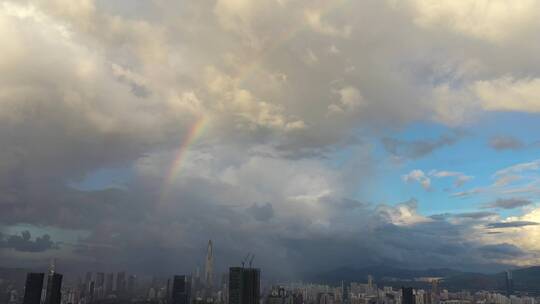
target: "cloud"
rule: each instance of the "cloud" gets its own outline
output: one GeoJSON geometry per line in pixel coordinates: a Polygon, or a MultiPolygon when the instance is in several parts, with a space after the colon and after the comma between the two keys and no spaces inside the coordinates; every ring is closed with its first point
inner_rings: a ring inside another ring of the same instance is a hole
{"type": "Polygon", "coordinates": [[[540,79],[532,78],[534,79],[515,79],[511,77],[504,77],[486,81],[479,81],[475,83],[474,88],[475,93],[480,99],[484,108],[490,111],[518,111],[535,113],[540,112],[540,102],[537,97],[540,92],[540,79]]]}
{"type": "Polygon", "coordinates": [[[524,147],[524,143],[519,140],[519,139],[509,136],[495,136],[497,137],[492,137],[489,142],[489,146],[494,149],[497,150],[516,150],[520,149],[524,147]]]}
{"type": "Polygon", "coordinates": [[[442,135],[438,138],[430,140],[405,141],[393,138],[383,138],[382,141],[384,148],[390,153],[396,156],[414,159],[422,157],[427,155],[438,149],[452,145],[458,141],[461,136],[457,134],[448,134],[442,135]]]}
{"type": "MultiPolygon", "coordinates": [[[[537,39],[527,39],[530,43],[515,43],[514,37],[536,37],[536,5],[498,4],[485,8],[447,2],[436,4],[420,1],[338,1],[330,5],[322,1],[148,1],[140,6],[112,1],[3,1],[0,5],[0,134],[0,223],[11,227],[23,223],[61,230],[51,237],[59,242],[70,232],[79,236],[72,247],[62,246],[59,254],[66,265],[119,267],[164,274],[173,268],[188,272],[187,266],[200,263],[206,239],[213,239],[220,253],[218,269],[234,264],[248,251],[256,253],[259,264],[278,274],[294,275],[306,269],[364,263],[391,262],[414,267],[462,265],[476,269],[502,260],[484,256],[479,247],[487,244],[483,234],[457,216],[444,221],[422,216],[413,202],[362,203],[378,185],[379,158],[368,139],[380,140],[390,155],[404,159],[418,159],[456,143],[463,135],[455,131],[431,139],[403,140],[393,135],[412,123],[436,123],[459,128],[492,111],[538,112],[535,96],[538,80],[531,76],[540,66],[534,59],[538,48],[537,39]],[[122,189],[80,190],[69,186],[92,179],[98,171],[109,169],[126,170],[129,176],[107,176],[122,181],[122,189]],[[354,155],[335,163],[336,153],[354,155]],[[168,173],[178,164],[177,175],[168,173]]],[[[44,236],[33,241],[25,235],[16,237],[0,251],[0,258],[7,263],[30,263],[24,254],[13,255],[13,248],[42,249],[54,242],[44,236]]],[[[453,178],[457,187],[470,178],[453,171],[437,171],[436,177],[418,169],[403,176],[406,182],[417,182],[429,190],[433,178],[453,178]]],[[[495,175],[497,181],[508,183],[511,176],[521,175],[535,163],[495,175]]],[[[524,236],[516,246],[534,250],[524,236]]],[[[536,222],[532,217],[517,220],[536,222]]]]}
{"type": "Polygon", "coordinates": [[[540,167],[540,160],[535,160],[533,161],[524,163],[520,163],[500,170],[495,173],[495,176],[502,176],[514,173],[520,173],[526,171],[534,171],[539,169],[540,167]]]}
{"type": "Polygon", "coordinates": [[[527,206],[529,206],[533,204],[533,202],[527,199],[515,198],[508,198],[506,199],[497,199],[496,201],[489,203],[484,206],[484,208],[495,208],[508,209],[512,209],[527,206]]]}
{"type": "Polygon", "coordinates": [[[270,203],[266,203],[259,206],[258,204],[254,204],[246,210],[257,220],[260,221],[267,221],[271,219],[274,215],[274,211],[271,204],[270,203]]]}
{"type": "Polygon", "coordinates": [[[478,1],[470,0],[466,0],[457,2],[449,0],[439,1],[435,3],[427,0],[415,0],[410,2],[415,10],[415,17],[414,22],[420,26],[430,29],[437,29],[442,28],[463,35],[495,43],[501,43],[523,32],[529,31],[531,26],[534,28],[539,27],[535,19],[538,15],[534,12],[539,8],[535,1],[526,0],[509,3],[502,0],[493,1],[485,0],[478,1]]]}
{"type": "Polygon", "coordinates": [[[516,258],[524,256],[528,254],[518,247],[514,245],[506,243],[499,244],[495,244],[483,246],[479,249],[486,258],[496,258],[501,259],[512,258],[516,258]]]}
{"type": "Polygon", "coordinates": [[[483,219],[495,216],[499,215],[498,214],[493,212],[484,212],[481,211],[477,212],[472,212],[462,213],[452,214],[453,217],[469,219],[483,219]]]}
{"type": "Polygon", "coordinates": [[[525,177],[524,175],[532,171],[536,171],[540,169],[540,160],[536,160],[529,162],[516,164],[497,171],[492,175],[495,179],[494,185],[499,186],[505,186],[513,182],[521,179],[525,177]]]}
{"type": "Polygon", "coordinates": [[[429,172],[429,175],[438,178],[444,178],[449,177],[454,178],[454,185],[455,187],[459,187],[461,186],[473,178],[472,176],[465,175],[465,174],[461,172],[449,171],[443,171],[433,170],[429,172]]]}
{"type": "Polygon", "coordinates": [[[489,229],[504,228],[517,228],[529,226],[535,226],[540,224],[536,222],[526,221],[513,221],[511,222],[504,222],[490,223],[485,226],[489,229]]]}
{"type": "Polygon", "coordinates": [[[405,182],[410,182],[415,181],[421,184],[425,190],[431,190],[431,178],[445,178],[449,177],[454,179],[454,187],[459,187],[474,177],[463,174],[465,173],[450,171],[444,171],[432,170],[427,173],[418,169],[416,169],[409,172],[408,174],[402,175],[402,180],[405,182]]]}
{"type": "Polygon", "coordinates": [[[431,188],[431,180],[422,170],[416,169],[411,171],[407,174],[401,176],[403,181],[408,183],[413,181],[417,182],[426,190],[430,190],[431,188]]]}
{"type": "Polygon", "coordinates": [[[358,89],[352,86],[347,86],[336,91],[339,96],[339,100],[337,103],[333,103],[329,105],[328,110],[332,113],[344,113],[357,110],[359,106],[360,107],[366,102],[358,89]]]}
{"type": "Polygon", "coordinates": [[[467,221],[472,220],[477,221],[475,222],[488,220],[491,218],[498,218],[500,214],[493,212],[475,211],[473,212],[453,213],[449,213],[435,214],[430,216],[433,220],[442,221],[446,221],[448,220],[456,224],[459,223],[463,223],[463,221],[467,221]]]}
{"type": "Polygon", "coordinates": [[[11,249],[22,252],[32,252],[30,253],[42,252],[53,249],[57,249],[59,248],[57,244],[51,240],[51,237],[47,234],[42,235],[41,237],[36,237],[35,240],[31,240],[31,235],[29,231],[22,231],[20,235],[5,235],[0,233],[0,248],[6,248],[11,249]]]}

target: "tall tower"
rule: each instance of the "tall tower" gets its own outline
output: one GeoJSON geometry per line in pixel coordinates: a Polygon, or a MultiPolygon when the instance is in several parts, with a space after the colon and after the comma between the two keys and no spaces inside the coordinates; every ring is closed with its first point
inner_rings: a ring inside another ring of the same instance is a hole
{"type": "Polygon", "coordinates": [[[511,270],[507,270],[509,271],[506,271],[506,289],[507,297],[510,297],[513,293],[513,283],[512,274],[511,270]]]}
{"type": "Polygon", "coordinates": [[[415,303],[415,299],[413,289],[412,287],[402,287],[402,296],[401,303],[404,304],[413,304],[415,303]]]}
{"type": "Polygon", "coordinates": [[[431,303],[434,304],[438,304],[440,299],[439,288],[438,289],[439,280],[437,279],[433,279],[431,283],[432,283],[431,296],[431,303]]]}
{"type": "Polygon", "coordinates": [[[41,299],[44,277],[44,273],[28,273],[27,275],[25,287],[24,299],[23,304],[41,304],[41,299]]]}
{"type": "MultiPolygon", "coordinates": [[[[229,304],[258,304],[260,301],[260,269],[255,268],[235,267],[231,267],[229,270],[229,304]]],[[[415,304],[413,303],[406,303],[409,304],[415,304]]]]}
{"type": "Polygon", "coordinates": [[[209,240],[208,244],[206,260],[205,269],[205,280],[206,288],[211,291],[213,284],[213,247],[212,240],[209,240]]]}
{"type": "Polygon", "coordinates": [[[55,260],[52,260],[51,264],[50,264],[48,277],[45,297],[44,304],[61,304],[61,295],[62,275],[55,272],[55,260]]]}
{"type": "Polygon", "coordinates": [[[187,304],[191,303],[191,282],[190,278],[189,278],[184,275],[174,275],[172,283],[172,291],[170,297],[170,304],[187,304]]]}

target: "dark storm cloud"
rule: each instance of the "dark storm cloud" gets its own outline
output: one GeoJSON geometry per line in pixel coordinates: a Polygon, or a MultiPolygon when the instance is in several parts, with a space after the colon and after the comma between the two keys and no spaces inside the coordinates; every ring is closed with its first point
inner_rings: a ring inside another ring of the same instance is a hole
{"type": "Polygon", "coordinates": [[[514,221],[512,222],[499,222],[486,224],[487,229],[507,228],[516,228],[530,226],[535,226],[540,224],[536,222],[526,221],[514,221]]]}
{"type": "Polygon", "coordinates": [[[413,159],[419,158],[427,155],[438,149],[455,144],[463,135],[459,131],[451,134],[444,134],[437,138],[428,140],[407,141],[394,138],[383,138],[382,141],[384,148],[393,155],[413,159]]]}
{"type": "Polygon", "coordinates": [[[520,140],[514,137],[510,136],[495,136],[497,137],[492,137],[489,141],[489,146],[494,149],[499,151],[506,150],[516,150],[524,148],[526,145],[520,140]]]}
{"type": "Polygon", "coordinates": [[[246,211],[253,216],[256,220],[261,221],[267,221],[271,219],[274,215],[274,211],[272,205],[269,203],[262,204],[260,205],[255,203],[250,207],[246,211]]]}
{"type": "Polygon", "coordinates": [[[506,243],[497,244],[487,245],[478,248],[484,257],[488,258],[502,258],[500,259],[509,258],[518,258],[526,255],[526,253],[522,250],[516,246],[511,244],[506,243]]]}
{"type": "Polygon", "coordinates": [[[393,206],[375,206],[346,199],[341,202],[338,198],[325,197],[311,203],[323,206],[340,206],[328,220],[333,224],[321,230],[319,219],[309,215],[304,216],[284,217],[283,212],[288,213],[295,209],[311,211],[289,201],[290,209],[283,209],[285,205],[279,205],[277,211],[274,203],[250,204],[247,209],[235,207],[245,194],[233,187],[201,179],[190,179],[179,185],[170,199],[155,205],[149,204],[151,188],[133,186],[134,191],[126,192],[121,190],[85,191],[70,196],[70,200],[55,206],[63,215],[42,212],[42,223],[63,223],[63,227],[92,229],[89,235],[80,238],[80,244],[73,244],[74,252],[80,257],[88,257],[88,262],[78,260],[76,268],[94,264],[97,259],[100,265],[153,273],[168,273],[172,268],[181,271],[193,271],[193,267],[202,263],[207,239],[214,240],[216,256],[216,269],[220,271],[231,265],[236,265],[247,252],[254,252],[256,265],[262,267],[268,276],[297,277],[309,270],[322,268],[331,269],[346,265],[355,266],[366,266],[375,263],[399,263],[405,267],[452,267],[467,259],[466,265],[480,270],[484,261],[476,243],[465,241],[469,226],[452,224],[446,221],[427,221],[416,213],[416,201],[412,200],[393,206]],[[87,218],[78,213],[83,207],[87,218]]]}
{"type": "Polygon", "coordinates": [[[22,252],[41,252],[53,249],[58,249],[58,245],[52,241],[50,236],[46,234],[36,237],[35,240],[32,240],[30,231],[22,231],[20,235],[5,235],[0,233],[0,248],[6,248],[11,249],[22,252]]]}
{"type": "Polygon", "coordinates": [[[534,203],[533,202],[527,199],[519,198],[508,198],[504,199],[497,199],[496,201],[489,203],[484,206],[484,208],[495,208],[508,209],[512,209],[531,205],[534,203]]]}

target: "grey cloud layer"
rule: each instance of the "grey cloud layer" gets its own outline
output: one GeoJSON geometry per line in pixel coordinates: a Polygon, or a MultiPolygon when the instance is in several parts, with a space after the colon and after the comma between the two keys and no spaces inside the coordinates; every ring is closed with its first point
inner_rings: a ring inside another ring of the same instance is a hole
{"type": "Polygon", "coordinates": [[[431,154],[432,152],[445,146],[452,145],[458,141],[462,135],[458,133],[454,134],[443,135],[438,138],[431,140],[425,140],[413,141],[409,142],[396,139],[392,138],[383,138],[382,143],[386,150],[392,154],[396,156],[408,158],[417,158],[431,154]]]}
{"type": "Polygon", "coordinates": [[[0,232],[0,248],[6,248],[11,249],[22,252],[41,252],[52,249],[57,249],[58,245],[52,241],[50,236],[46,234],[36,237],[35,240],[31,240],[31,235],[29,231],[24,231],[19,235],[5,235],[0,232]]]}
{"type": "Polygon", "coordinates": [[[497,150],[515,150],[520,149],[525,147],[525,144],[518,139],[513,137],[507,136],[498,136],[490,139],[489,144],[490,147],[497,150]]]}
{"type": "Polygon", "coordinates": [[[509,198],[505,199],[498,199],[495,201],[491,203],[485,205],[485,208],[493,208],[512,209],[531,205],[533,204],[533,202],[527,199],[513,198],[509,198]]]}
{"type": "MultiPolygon", "coordinates": [[[[525,60],[536,54],[536,48],[505,42],[510,36],[433,21],[440,14],[461,15],[445,5],[434,16],[421,1],[376,2],[338,1],[330,7],[327,1],[157,1],[136,5],[130,2],[52,0],[48,1],[5,1],[0,4],[0,34],[5,42],[0,50],[0,222],[12,226],[21,223],[85,231],[73,250],[87,262],[147,268],[139,270],[164,272],[200,262],[201,249],[208,238],[214,239],[221,266],[234,263],[248,251],[255,252],[260,265],[281,265],[273,271],[280,273],[297,272],[332,261],[352,264],[361,262],[396,261],[416,266],[461,264],[465,256],[473,267],[500,262],[500,254],[486,255],[486,249],[501,252],[502,248],[479,248],[470,237],[476,229],[468,224],[426,218],[417,213],[414,203],[375,206],[352,199],[369,191],[376,170],[369,144],[362,143],[361,136],[383,136],[386,149],[398,157],[417,158],[459,141],[461,134],[451,134],[427,141],[404,141],[385,135],[413,121],[434,121],[456,126],[486,111],[498,111],[504,106],[524,112],[537,110],[532,103],[496,103],[489,93],[496,91],[501,97],[518,83],[523,101],[535,87],[535,80],[507,79],[504,75],[519,75],[540,68],[539,62],[525,60]],[[128,167],[134,172],[123,189],[83,191],[69,187],[102,168],[128,167]],[[165,179],[194,121],[205,121],[201,134],[193,143],[175,180],[165,179]],[[323,160],[337,148],[351,149],[354,157],[337,169],[323,160]],[[517,58],[514,63],[502,58],[517,58]]],[[[31,242],[26,235],[12,239],[21,248],[43,249],[52,246],[48,237],[31,242]]],[[[461,185],[469,176],[448,173],[461,185]]],[[[414,175],[430,188],[423,173],[414,175]]],[[[519,27],[514,30],[522,35],[531,34],[519,27]]],[[[64,251],[63,259],[76,259],[64,251]]],[[[468,217],[482,221],[485,217],[478,215],[468,217]]]]}
{"type": "Polygon", "coordinates": [[[526,221],[514,221],[512,222],[504,222],[492,223],[486,224],[486,227],[491,229],[502,228],[516,228],[530,226],[535,226],[540,224],[536,222],[526,221]]]}

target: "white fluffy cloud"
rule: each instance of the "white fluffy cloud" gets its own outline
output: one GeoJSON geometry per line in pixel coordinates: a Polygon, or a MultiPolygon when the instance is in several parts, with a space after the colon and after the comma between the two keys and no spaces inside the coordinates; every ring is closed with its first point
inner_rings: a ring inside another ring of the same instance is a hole
{"type": "Polygon", "coordinates": [[[531,25],[536,29],[539,25],[537,22],[539,5],[535,0],[521,0],[508,2],[503,0],[489,1],[491,0],[467,0],[459,1],[445,0],[441,1],[423,0],[412,0],[412,4],[415,10],[416,15],[414,21],[418,25],[428,28],[440,28],[445,29],[468,36],[493,42],[501,42],[505,40],[513,38],[525,31],[532,31],[531,25]]]}
{"type": "Polygon", "coordinates": [[[430,190],[431,188],[431,180],[422,170],[416,169],[409,172],[409,173],[402,176],[402,180],[406,182],[413,182],[413,181],[417,182],[426,190],[430,190]]]}

